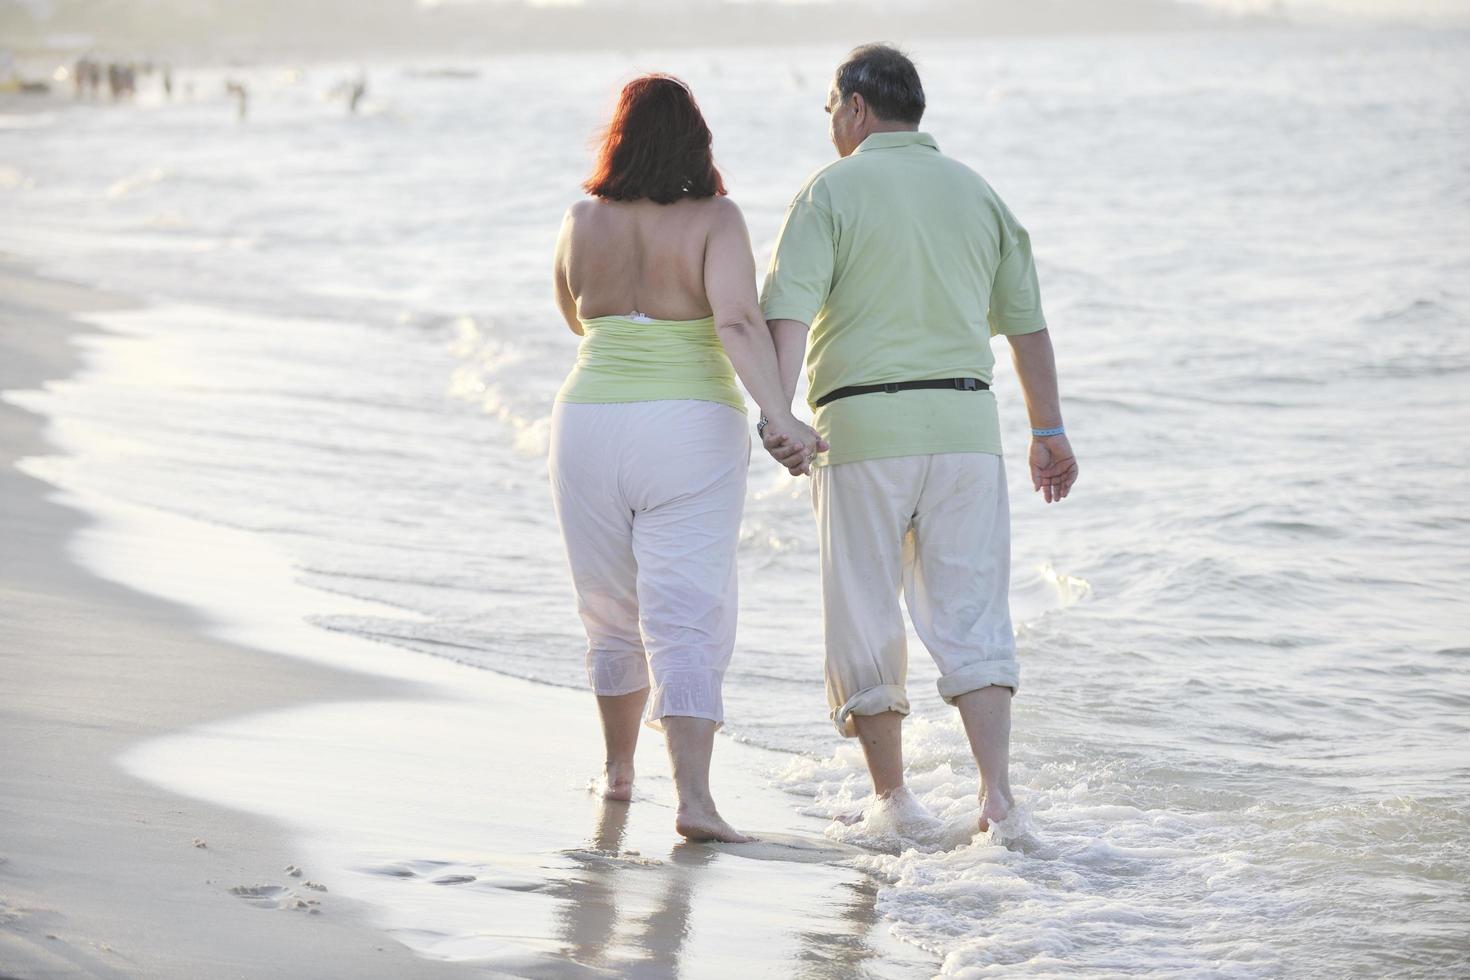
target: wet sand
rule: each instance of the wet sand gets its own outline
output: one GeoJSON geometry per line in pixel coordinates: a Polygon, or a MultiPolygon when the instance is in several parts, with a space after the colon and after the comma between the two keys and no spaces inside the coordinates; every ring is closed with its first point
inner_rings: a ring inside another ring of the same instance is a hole
{"type": "MultiPolygon", "coordinates": [[[[404,696],[403,686],[209,639],[192,612],[99,579],[68,558],[68,541],[89,519],[51,500],[52,488],[16,471],[16,459],[48,451],[44,420],[0,401],[0,975],[28,978],[56,977],[475,976],[464,966],[422,960],[372,926],[360,904],[323,894],[319,912],[264,910],[246,903],[231,888],[295,884],[282,869],[301,860],[281,825],[168,793],[122,771],[115,758],[140,740],[215,719],[315,700],[404,696]]],[[[79,361],[73,340],[87,332],[71,315],[124,305],[125,299],[38,278],[12,265],[0,268],[0,391],[31,387],[69,374],[79,361]]]]}

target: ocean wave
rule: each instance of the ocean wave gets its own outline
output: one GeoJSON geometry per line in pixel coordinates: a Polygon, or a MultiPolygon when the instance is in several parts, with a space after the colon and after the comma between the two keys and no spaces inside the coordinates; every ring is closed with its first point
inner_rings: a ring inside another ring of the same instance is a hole
{"type": "Polygon", "coordinates": [[[1375,326],[1415,325],[1420,326],[1437,323],[1449,326],[1464,323],[1464,317],[1436,299],[1419,297],[1387,309],[1361,315],[1360,322],[1375,326]]]}

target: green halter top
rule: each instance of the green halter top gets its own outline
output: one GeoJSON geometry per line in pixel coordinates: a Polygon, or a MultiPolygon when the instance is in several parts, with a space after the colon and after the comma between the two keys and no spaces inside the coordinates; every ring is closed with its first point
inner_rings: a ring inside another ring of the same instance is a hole
{"type": "Polygon", "coordinates": [[[613,403],[664,400],[697,400],[718,402],[746,412],[746,401],[736,383],[736,375],[715,331],[714,317],[691,320],[661,320],[635,313],[628,315],[613,315],[581,320],[584,331],[575,365],[557,395],[559,401],[575,403],[613,403]]]}

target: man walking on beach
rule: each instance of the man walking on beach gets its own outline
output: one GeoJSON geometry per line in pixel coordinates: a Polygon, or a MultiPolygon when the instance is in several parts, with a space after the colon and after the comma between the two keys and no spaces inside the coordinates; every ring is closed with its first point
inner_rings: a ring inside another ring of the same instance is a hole
{"type": "Polygon", "coordinates": [[[917,130],[926,104],[918,73],[906,55],[886,45],[867,45],[854,50],[836,71],[826,106],[839,159],[810,177],[787,211],[762,294],[764,314],[775,339],[787,396],[793,399],[804,351],[815,427],[830,447],[825,453],[772,436],[766,450],[794,473],[811,472],[822,580],[826,684],[832,719],[843,736],[860,738],[877,796],[905,809],[917,805],[904,786],[900,725],[907,712],[905,631],[897,595],[902,588],[915,629],[940,668],[939,692],[958,708],[981,774],[980,830],[1005,818],[1014,803],[1008,781],[1010,701],[1020,682],[1009,607],[1009,515],[996,405],[989,387],[994,363],[989,337],[1001,334],[1009,340],[1033,428],[1030,463],[1033,486],[1049,503],[1066,497],[1079,472],[1061,422],[1054,360],[1027,233],[988,184],[973,171],[940,153],[934,138],[917,130]]]}

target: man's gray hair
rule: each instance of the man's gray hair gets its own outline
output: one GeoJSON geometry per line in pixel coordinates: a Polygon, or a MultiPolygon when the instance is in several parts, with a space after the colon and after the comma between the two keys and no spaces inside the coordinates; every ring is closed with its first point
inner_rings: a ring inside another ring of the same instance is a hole
{"type": "Polygon", "coordinates": [[[919,124],[925,109],[925,97],[917,70],[912,61],[900,50],[884,44],[867,44],[854,49],[837,69],[835,79],[838,91],[844,103],[855,93],[860,95],[878,118],[885,121],[919,124]]]}

